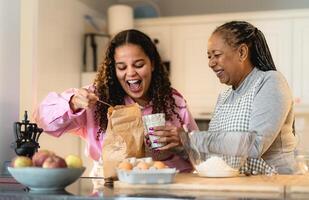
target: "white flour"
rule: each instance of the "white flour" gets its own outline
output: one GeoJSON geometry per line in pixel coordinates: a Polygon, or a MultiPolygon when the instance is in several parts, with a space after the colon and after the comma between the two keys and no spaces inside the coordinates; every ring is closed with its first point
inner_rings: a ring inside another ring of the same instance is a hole
{"type": "Polygon", "coordinates": [[[229,166],[222,158],[215,156],[213,156],[205,161],[205,162],[200,163],[197,167],[197,169],[200,175],[210,177],[229,177],[234,176],[238,174],[238,170],[236,170],[229,166]]]}

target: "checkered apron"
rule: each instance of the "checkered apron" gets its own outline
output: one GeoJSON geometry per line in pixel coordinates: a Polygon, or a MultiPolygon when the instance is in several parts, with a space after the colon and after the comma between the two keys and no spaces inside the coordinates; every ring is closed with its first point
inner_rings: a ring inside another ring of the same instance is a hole
{"type": "MultiPolygon", "coordinates": [[[[219,99],[213,116],[209,125],[209,131],[225,131],[232,132],[249,131],[249,122],[251,117],[252,107],[255,92],[262,80],[260,77],[253,85],[244,95],[240,97],[232,104],[225,103],[226,99],[231,95],[232,88],[229,89],[222,93],[219,99]]],[[[244,165],[240,168],[240,173],[261,174],[265,174],[274,173],[274,169],[270,166],[261,158],[248,158],[244,165]]],[[[239,162],[239,158],[235,157],[235,160],[228,161],[230,163],[235,163],[239,162]]]]}

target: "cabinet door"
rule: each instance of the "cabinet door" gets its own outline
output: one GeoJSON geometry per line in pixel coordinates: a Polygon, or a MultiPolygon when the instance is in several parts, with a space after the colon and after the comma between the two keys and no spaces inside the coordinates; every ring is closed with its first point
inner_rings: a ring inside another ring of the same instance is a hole
{"type": "Polygon", "coordinates": [[[170,61],[171,56],[170,55],[170,46],[171,42],[170,37],[170,26],[168,25],[153,25],[155,26],[150,26],[138,27],[136,28],[143,32],[147,34],[153,41],[156,40],[158,41],[157,46],[159,52],[163,61],[170,61]]]}
{"type": "Polygon", "coordinates": [[[214,73],[208,66],[207,49],[207,43],[209,37],[213,31],[221,22],[216,23],[184,25],[177,25],[172,28],[172,46],[171,53],[172,57],[171,72],[171,78],[173,86],[183,94],[186,99],[194,117],[197,118],[204,118],[208,116],[208,114],[212,113],[219,93],[225,86],[219,82],[219,80],[214,73]]]}
{"type": "Polygon", "coordinates": [[[309,18],[305,18],[303,19],[295,19],[294,23],[293,32],[293,50],[291,56],[293,56],[294,61],[293,62],[293,70],[294,86],[293,84],[294,91],[294,95],[297,101],[295,102],[304,106],[309,106],[309,61],[308,57],[309,53],[309,18]]]}
{"type": "Polygon", "coordinates": [[[291,54],[292,50],[292,20],[278,19],[269,19],[265,20],[255,20],[250,22],[263,32],[265,36],[266,40],[271,52],[273,59],[278,71],[282,72],[289,84],[292,89],[293,84],[293,80],[292,73],[293,70],[292,65],[292,58],[291,54]]]}

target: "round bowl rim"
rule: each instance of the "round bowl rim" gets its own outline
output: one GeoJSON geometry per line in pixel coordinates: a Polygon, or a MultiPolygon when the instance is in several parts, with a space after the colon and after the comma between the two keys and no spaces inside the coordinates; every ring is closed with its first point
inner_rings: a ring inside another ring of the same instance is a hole
{"type": "Polygon", "coordinates": [[[64,188],[73,183],[84,173],[86,167],[76,168],[51,168],[31,167],[33,166],[27,167],[23,167],[15,168],[11,166],[7,167],[9,172],[14,179],[21,184],[26,186],[30,188],[30,190],[42,191],[64,190],[64,188]]]}

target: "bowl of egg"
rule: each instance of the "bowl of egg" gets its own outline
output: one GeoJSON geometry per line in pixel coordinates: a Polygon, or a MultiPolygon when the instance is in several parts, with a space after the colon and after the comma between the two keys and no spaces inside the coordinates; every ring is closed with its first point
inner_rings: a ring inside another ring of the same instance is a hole
{"type": "Polygon", "coordinates": [[[124,160],[118,165],[117,172],[118,179],[122,182],[133,184],[159,184],[172,183],[175,176],[178,171],[174,168],[170,168],[160,161],[153,161],[151,157],[141,158],[138,159],[133,157],[132,158],[128,158],[124,160]]]}

